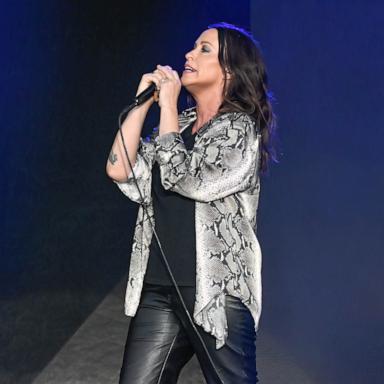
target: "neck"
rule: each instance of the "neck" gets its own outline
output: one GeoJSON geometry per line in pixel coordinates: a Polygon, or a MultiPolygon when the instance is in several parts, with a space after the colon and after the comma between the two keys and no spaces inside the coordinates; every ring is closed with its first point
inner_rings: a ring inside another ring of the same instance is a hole
{"type": "Polygon", "coordinates": [[[222,101],[222,97],[221,93],[204,92],[206,93],[198,95],[193,95],[196,103],[196,109],[197,117],[196,121],[194,125],[194,131],[197,131],[202,126],[216,115],[220,106],[222,101]]]}

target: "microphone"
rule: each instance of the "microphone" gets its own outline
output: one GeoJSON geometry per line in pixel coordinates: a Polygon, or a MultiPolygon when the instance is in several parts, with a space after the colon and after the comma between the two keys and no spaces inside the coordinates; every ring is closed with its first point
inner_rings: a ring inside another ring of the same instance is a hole
{"type": "Polygon", "coordinates": [[[138,95],[136,96],[134,101],[136,106],[140,105],[142,104],[153,96],[156,90],[156,85],[155,83],[151,83],[151,85],[147,87],[147,88],[138,95]]]}

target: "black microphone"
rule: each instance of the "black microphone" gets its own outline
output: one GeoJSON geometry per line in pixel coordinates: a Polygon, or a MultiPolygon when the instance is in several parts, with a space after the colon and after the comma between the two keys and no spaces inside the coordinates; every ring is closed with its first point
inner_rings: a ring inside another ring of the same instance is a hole
{"type": "Polygon", "coordinates": [[[135,97],[135,101],[134,101],[136,105],[137,106],[142,104],[153,96],[155,91],[156,91],[156,85],[155,83],[151,83],[150,87],[149,85],[144,91],[143,90],[140,94],[135,97]]]}

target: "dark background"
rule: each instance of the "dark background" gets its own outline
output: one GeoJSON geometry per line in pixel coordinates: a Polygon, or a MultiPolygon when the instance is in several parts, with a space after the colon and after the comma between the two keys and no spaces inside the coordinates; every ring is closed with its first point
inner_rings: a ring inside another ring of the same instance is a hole
{"type": "MultiPolygon", "coordinates": [[[[117,114],[132,98],[142,73],[153,70],[156,64],[169,64],[180,70],[184,62],[184,55],[208,23],[225,20],[252,29],[264,52],[276,101],[280,139],[280,161],[263,180],[258,229],[263,253],[263,311],[260,330],[272,334],[315,380],[330,383],[381,383],[383,377],[384,345],[382,327],[384,319],[383,282],[383,176],[384,172],[382,103],[384,90],[384,5],[377,1],[217,1],[185,2],[167,1],[113,2],[27,0],[4,4],[0,17],[2,51],[1,58],[1,141],[0,314],[0,381],[23,383],[35,376],[76,330],[127,270],[132,236],[137,207],[122,195],[105,175],[105,162],[117,128],[117,114]]],[[[145,133],[156,123],[157,113],[155,109],[147,121],[145,133]]]]}
{"type": "Polygon", "coordinates": [[[262,41],[271,76],[271,85],[276,95],[283,155],[280,163],[264,183],[259,235],[264,253],[264,308],[263,327],[271,330],[304,367],[325,383],[382,383],[384,379],[384,342],[383,331],[384,317],[383,280],[384,210],[382,200],[384,193],[384,117],[382,104],[384,97],[384,3],[376,1],[254,1],[252,8],[253,33],[262,41]]]}

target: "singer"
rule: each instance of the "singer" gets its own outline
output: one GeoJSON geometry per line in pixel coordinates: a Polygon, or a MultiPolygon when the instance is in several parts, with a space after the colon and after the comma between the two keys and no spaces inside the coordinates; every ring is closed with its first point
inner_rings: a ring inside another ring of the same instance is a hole
{"type": "Polygon", "coordinates": [[[196,354],[207,383],[241,384],[258,382],[256,366],[256,341],[261,311],[261,251],[256,235],[256,218],[260,189],[260,178],[275,155],[271,142],[275,124],[265,66],[258,44],[248,32],[231,24],[221,23],[209,26],[199,37],[186,56],[185,68],[181,77],[169,66],[158,65],[154,71],[143,75],[136,94],[141,93],[154,83],[157,90],[147,101],[129,112],[121,128],[133,173],[130,167],[120,135],[116,135],[106,166],[107,173],[127,197],[140,205],[134,234],[124,312],[132,318],[128,333],[120,376],[120,384],[154,384],[176,383],[182,367],[196,354]],[[161,111],[159,125],[148,140],[141,139],[141,132],[148,110],[157,101],[161,111]],[[181,86],[185,87],[196,105],[178,114],[177,103],[181,86]],[[182,304],[162,258],[162,248],[186,305],[182,304]],[[153,232],[151,221],[160,240],[160,247],[153,232]]]}

